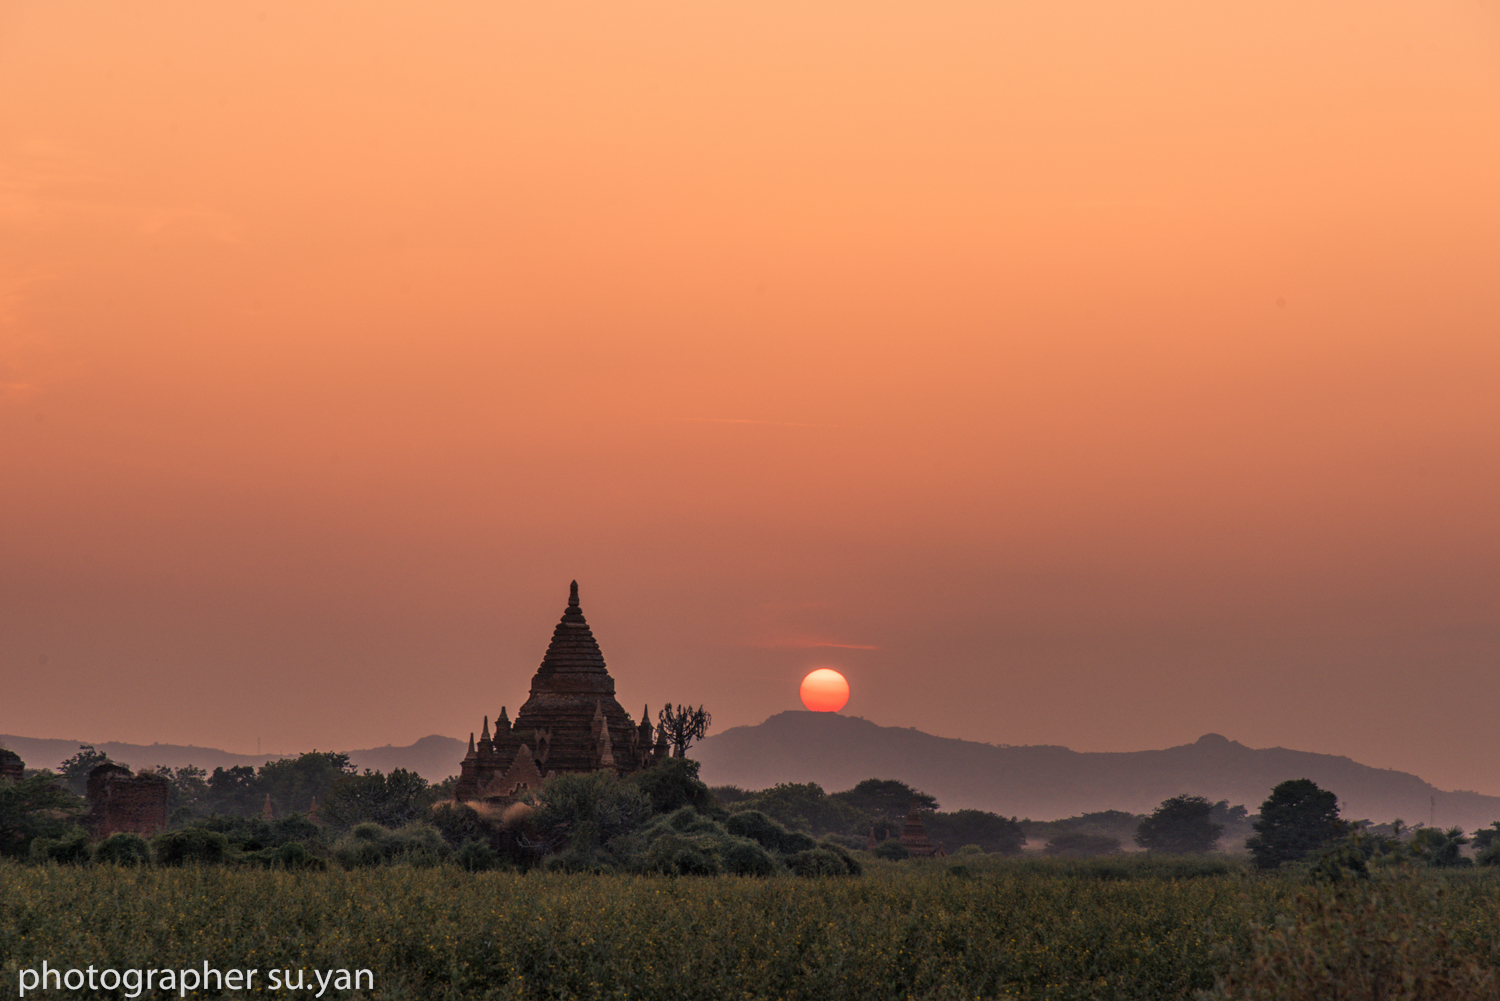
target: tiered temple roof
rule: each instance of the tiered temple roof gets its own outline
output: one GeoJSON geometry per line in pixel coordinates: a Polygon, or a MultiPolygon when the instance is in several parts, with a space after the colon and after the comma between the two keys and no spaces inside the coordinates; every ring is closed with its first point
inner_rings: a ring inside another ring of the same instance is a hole
{"type": "Polygon", "coordinates": [[[638,726],[616,700],[614,680],[608,672],[598,644],[580,609],[577,581],[571,584],[569,601],[531,685],[530,696],[512,725],[503,706],[491,738],[487,716],[477,745],[472,736],[455,791],[456,799],[507,798],[557,772],[592,772],[606,767],[624,775],[647,766],[667,754],[664,738],[659,733],[654,744],[648,716],[638,726]]]}
{"type": "Polygon", "coordinates": [[[902,844],[913,857],[945,857],[946,853],[941,844],[934,844],[928,837],[922,824],[917,806],[913,802],[907,817],[900,840],[902,844]]]}

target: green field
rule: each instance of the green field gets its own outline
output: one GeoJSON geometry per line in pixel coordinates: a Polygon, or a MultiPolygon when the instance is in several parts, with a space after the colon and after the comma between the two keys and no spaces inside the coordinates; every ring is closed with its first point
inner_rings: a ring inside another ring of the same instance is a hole
{"type": "MultiPolygon", "coordinates": [[[[262,988],[271,969],[370,970],[376,989],[357,993],[329,988],[322,997],[649,999],[1152,999],[1212,996],[1275,999],[1471,999],[1500,997],[1500,873],[1395,869],[1329,886],[1291,875],[1261,876],[1221,860],[1110,859],[1091,862],[973,857],[921,863],[870,863],[860,878],[645,877],[493,872],[470,874],[449,866],[298,873],[233,867],[139,868],[0,865],[0,956],[7,997],[17,997],[20,971],[41,966],[113,969],[258,968],[262,988]]],[[[46,991],[28,997],[126,996],[124,991],[46,991]]],[[[314,997],[308,991],[257,992],[256,997],[314,997]]]]}

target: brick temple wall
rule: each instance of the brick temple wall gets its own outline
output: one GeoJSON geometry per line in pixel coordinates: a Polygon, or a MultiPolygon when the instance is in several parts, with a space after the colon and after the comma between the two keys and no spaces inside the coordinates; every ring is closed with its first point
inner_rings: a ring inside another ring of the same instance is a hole
{"type": "Polygon", "coordinates": [[[7,782],[17,782],[21,780],[24,774],[24,760],[15,752],[5,748],[0,748],[0,783],[7,782]]]}
{"type": "Polygon", "coordinates": [[[115,833],[126,832],[149,836],[167,825],[168,780],[153,774],[133,776],[128,770],[116,765],[101,765],[90,773],[87,793],[90,806],[88,822],[96,837],[103,838],[115,833]]]}

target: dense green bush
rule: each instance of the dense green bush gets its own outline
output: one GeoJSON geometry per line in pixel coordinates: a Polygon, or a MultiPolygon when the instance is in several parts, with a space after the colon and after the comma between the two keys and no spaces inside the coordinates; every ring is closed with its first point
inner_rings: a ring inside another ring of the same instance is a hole
{"type": "Polygon", "coordinates": [[[190,826],[223,834],[232,848],[248,852],[253,852],[297,842],[307,845],[321,843],[324,837],[323,829],[307,817],[300,814],[291,814],[273,819],[227,815],[217,815],[193,821],[190,826]]]}
{"type": "Polygon", "coordinates": [[[530,821],[543,836],[553,843],[570,846],[588,853],[609,840],[637,829],[652,815],[651,801],[636,783],[621,780],[612,772],[600,771],[591,773],[566,773],[549,779],[537,794],[537,809],[530,821]]]}
{"type": "Polygon", "coordinates": [[[32,841],[30,848],[30,860],[36,863],[52,862],[62,865],[86,865],[93,859],[92,839],[86,831],[77,829],[57,838],[37,838],[32,841]]]}
{"type": "Polygon", "coordinates": [[[240,858],[243,863],[265,867],[293,870],[322,870],[327,868],[326,860],[312,853],[300,842],[296,841],[243,854],[240,858]]]}
{"type": "Polygon", "coordinates": [[[710,790],[698,777],[700,762],[691,759],[674,757],[665,759],[631,777],[628,781],[647,797],[652,813],[670,813],[685,807],[691,807],[702,813],[714,814],[721,811],[718,801],[710,790]]]}
{"type": "Polygon", "coordinates": [[[721,854],[724,870],[729,873],[744,876],[771,876],[778,870],[777,862],[763,846],[754,841],[739,837],[730,837],[725,844],[721,854]]]}
{"type": "Polygon", "coordinates": [[[878,858],[895,861],[909,858],[911,853],[902,842],[895,838],[891,838],[881,842],[873,849],[873,854],[878,858]]]}
{"type": "Polygon", "coordinates": [[[440,803],[433,808],[430,819],[448,844],[456,848],[476,839],[491,840],[493,826],[472,807],[462,803],[440,803]]]}
{"type": "Polygon", "coordinates": [[[460,867],[470,872],[480,872],[499,868],[501,863],[500,855],[492,846],[487,838],[476,837],[463,843],[453,854],[453,861],[460,867]]]}
{"type": "Polygon", "coordinates": [[[642,871],[667,875],[715,875],[725,870],[719,853],[724,846],[724,840],[711,834],[685,835],[673,832],[662,834],[651,841],[641,864],[642,871]]]}
{"type": "Polygon", "coordinates": [[[0,782],[0,857],[24,858],[28,856],[33,842],[38,838],[58,839],[66,836],[85,811],[85,804],[81,799],[64,789],[49,774],[27,777],[18,782],[0,782]]]}
{"type": "Polygon", "coordinates": [[[1119,839],[1105,835],[1080,833],[1067,833],[1055,835],[1049,839],[1042,851],[1046,855],[1078,858],[1110,855],[1120,853],[1122,845],[1119,839]]]}
{"type": "Polygon", "coordinates": [[[158,834],[151,842],[156,862],[161,865],[176,866],[187,864],[210,864],[226,862],[230,849],[228,838],[223,833],[199,827],[190,827],[158,834]]]}
{"type": "Polygon", "coordinates": [[[334,844],[332,853],[335,860],[346,868],[362,868],[395,863],[401,863],[418,867],[428,867],[438,864],[450,855],[451,851],[436,828],[430,825],[413,823],[393,831],[374,823],[367,822],[356,825],[334,844]]]}
{"type": "Polygon", "coordinates": [[[127,866],[147,865],[151,860],[150,847],[144,838],[137,834],[124,832],[118,832],[101,841],[95,849],[94,857],[96,862],[127,866]]]}
{"type": "Polygon", "coordinates": [[[795,853],[786,859],[786,866],[796,875],[805,877],[828,876],[842,876],[851,874],[844,858],[830,848],[822,846],[795,853]]]}

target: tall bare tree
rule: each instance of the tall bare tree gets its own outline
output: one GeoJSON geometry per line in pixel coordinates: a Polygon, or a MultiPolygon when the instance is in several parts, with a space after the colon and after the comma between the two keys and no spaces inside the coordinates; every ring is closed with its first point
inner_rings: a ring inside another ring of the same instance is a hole
{"type": "Polygon", "coordinates": [[[685,705],[674,708],[671,703],[667,703],[659,712],[659,729],[673,747],[672,757],[684,758],[686,749],[694,739],[702,739],[711,723],[711,715],[701,706],[695,708],[685,705]]]}

